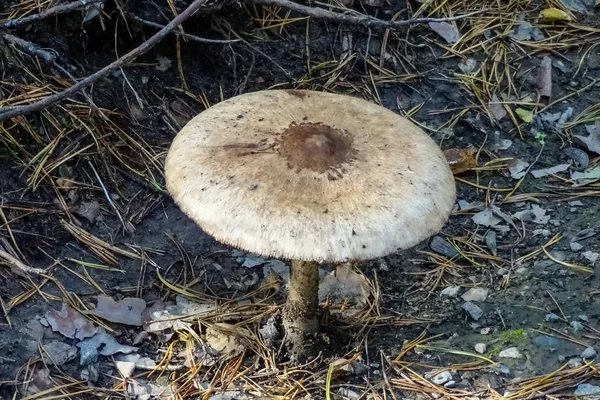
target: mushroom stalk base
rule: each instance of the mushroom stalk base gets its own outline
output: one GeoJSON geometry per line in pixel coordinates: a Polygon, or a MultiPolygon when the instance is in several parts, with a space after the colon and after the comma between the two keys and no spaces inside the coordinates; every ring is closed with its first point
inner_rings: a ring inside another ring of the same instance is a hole
{"type": "Polygon", "coordinates": [[[291,272],[288,297],[283,314],[283,323],[286,335],[288,347],[294,352],[301,351],[306,337],[314,336],[319,333],[318,308],[318,291],[319,283],[318,264],[314,262],[293,261],[291,267],[291,272]]]}

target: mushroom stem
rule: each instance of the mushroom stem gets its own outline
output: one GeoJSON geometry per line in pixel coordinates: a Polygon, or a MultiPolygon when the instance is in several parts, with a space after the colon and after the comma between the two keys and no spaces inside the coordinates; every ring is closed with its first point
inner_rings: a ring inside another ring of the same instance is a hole
{"type": "Polygon", "coordinates": [[[318,289],[319,285],[318,264],[315,262],[293,261],[291,267],[291,275],[289,283],[289,290],[287,302],[283,314],[283,324],[285,329],[288,345],[296,349],[301,348],[306,336],[313,336],[319,332],[318,311],[318,289]]]}

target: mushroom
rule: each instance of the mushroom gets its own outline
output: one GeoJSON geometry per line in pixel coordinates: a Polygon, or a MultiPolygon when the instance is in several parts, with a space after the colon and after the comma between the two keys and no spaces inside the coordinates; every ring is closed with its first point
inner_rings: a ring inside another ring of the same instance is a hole
{"type": "Polygon", "coordinates": [[[168,152],[165,164],[167,188],[180,209],[210,235],[220,242],[267,257],[292,260],[287,302],[283,310],[283,322],[288,346],[294,351],[301,351],[305,338],[319,333],[318,291],[320,263],[370,260],[412,247],[440,230],[450,215],[455,199],[455,182],[443,152],[430,137],[410,121],[382,107],[352,96],[304,90],[265,90],[237,96],[221,102],[197,115],[177,134],[168,152]]]}

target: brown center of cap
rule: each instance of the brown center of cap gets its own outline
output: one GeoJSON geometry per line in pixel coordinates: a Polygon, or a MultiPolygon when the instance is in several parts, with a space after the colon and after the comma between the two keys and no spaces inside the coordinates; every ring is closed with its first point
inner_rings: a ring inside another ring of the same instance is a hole
{"type": "Polygon", "coordinates": [[[280,155],[286,158],[291,168],[308,169],[317,172],[324,173],[330,170],[335,169],[352,160],[355,153],[352,143],[351,137],[340,130],[323,124],[311,123],[292,125],[283,133],[278,151],[280,155]]]}

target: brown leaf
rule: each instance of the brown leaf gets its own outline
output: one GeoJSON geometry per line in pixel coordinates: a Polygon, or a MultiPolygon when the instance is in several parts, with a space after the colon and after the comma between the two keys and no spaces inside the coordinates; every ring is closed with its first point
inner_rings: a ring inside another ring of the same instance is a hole
{"type": "Polygon", "coordinates": [[[146,303],[143,299],[128,297],[117,302],[109,296],[97,296],[97,304],[96,309],[91,312],[92,314],[112,322],[135,326],[142,326],[142,313],[146,307],[146,303]]]}
{"type": "Polygon", "coordinates": [[[537,81],[537,85],[539,92],[542,97],[546,97],[550,98],[552,90],[552,61],[550,57],[545,56],[540,64],[540,69],[537,81]]]}
{"type": "Polygon", "coordinates": [[[457,174],[473,169],[477,164],[475,159],[472,153],[465,149],[449,149],[444,152],[445,156],[453,174],[457,174]]]}
{"type": "Polygon", "coordinates": [[[84,201],[73,211],[78,215],[87,219],[90,223],[94,223],[100,213],[100,205],[97,201],[93,200],[91,201],[84,201]]]}
{"type": "Polygon", "coordinates": [[[64,302],[61,311],[50,311],[46,313],[46,319],[53,331],[61,333],[64,336],[70,338],[76,338],[80,340],[92,336],[97,332],[97,328],[90,321],[86,319],[78,312],[65,303],[64,302]]]}
{"type": "Polygon", "coordinates": [[[460,38],[460,34],[453,24],[446,22],[429,22],[429,27],[433,30],[439,35],[448,43],[452,44],[457,42],[460,38]]]}
{"type": "Polygon", "coordinates": [[[507,114],[507,112],[504,106],[500,101],[497,95],[493,93],[493,96],[491,100],[488,104],[489,107],[492,114],[497,121],[498,121],[504,118],[507,114]]]}
{"type": "Polygon", "coordinates": [[[600,154],[600,122],[596,120],[596,124],[592,126],[586,126],[586,130],[588,131],[589,135],[586,137],[579,135],[573,135],[585,144],[588,149],[589,150],[598,154],[600,154]]]}

